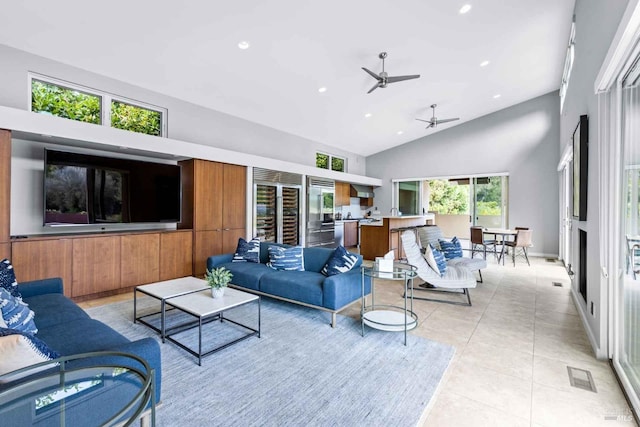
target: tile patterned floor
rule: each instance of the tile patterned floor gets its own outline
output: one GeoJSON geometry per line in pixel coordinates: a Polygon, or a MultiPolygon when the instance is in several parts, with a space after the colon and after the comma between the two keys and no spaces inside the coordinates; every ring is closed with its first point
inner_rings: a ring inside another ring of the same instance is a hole
{"type": "MultiPolygon", "coordinates": [[[[420,425],[429,427],[490,426],[527,426],[536,427],[603,426],[608,427],[637,425],[630,419],[630,411],[608,363],[594,358],[585,332],[570,295],[568,277],[560,263],[551,263],[533,257],[531,267],[521,262],[516,267],[491,264],[483,273],[484,282],[471,291],[473,307],[466,307],[415,300],[414,307],[419,317],[419,326],[410,333],[456,346],[457,352],[432,404],[423,415],[420,425]],[[570,387],[566,366],[590,370],[598,393],[570,387]],[[552,287],[552,281],[563,283],[563,287],[552,287]]],[[[399,282],[376,281],[376,298],[389,303],[399,302],[403,287],[399,282]]],[[[80,306],[89,307],[129,299],[130,293],[84,302],[80,306]]],[[[344,313],[359,319],[359,305],[354,305],[344,313]]]]}

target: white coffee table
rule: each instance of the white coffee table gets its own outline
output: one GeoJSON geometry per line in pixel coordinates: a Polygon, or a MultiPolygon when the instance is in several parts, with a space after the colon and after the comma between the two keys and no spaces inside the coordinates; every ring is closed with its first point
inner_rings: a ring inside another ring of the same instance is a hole
{"type": "MultiPolygon", "coordinates": [[[[178,324],[165,331],[164,337],[198,358],[198,364],[201,365],[202,358],[252,336],[257,335],[260,339],[260,297],[256,295],[231,288],[226,288],[222,298],[212,298],[210,290],[191,293],[165,300],[167,305],[195,317],[195,321],[178,324]],[[215,320],[220,320],[220,322],[229,322],[239,326],[250,332],[214,348],[203,352],[202,339],[202,326],[215,320]],[[257,329],[223,316],[225,312],[252,302],[257,302],[258,312],[257,329]],[[198,326],[198,347],[197,351],[173,337],[175,335],[195,327],[198,326]]],[[[163,318],[162,324],[166,323],[163,318]]],[[[165,310],[163,317],[167,314],[165,310]]]]}
{"type": "Polygon", "coordinates": [[[194,277],[184,277],[135,287],[134,292],[134,323],[139,322],[160,333],[163,343],[165,338],[165,318],[166,300],[172,298],[195,292],[201,291],[209,288],[205,280],[194,277]],[[137,317],[137,293],[139,292],[144,294],[160,301],[160,311],[137,317]],[[159,328],[144,319],[160,314],[161,320],[161,326],[159,328]]]}

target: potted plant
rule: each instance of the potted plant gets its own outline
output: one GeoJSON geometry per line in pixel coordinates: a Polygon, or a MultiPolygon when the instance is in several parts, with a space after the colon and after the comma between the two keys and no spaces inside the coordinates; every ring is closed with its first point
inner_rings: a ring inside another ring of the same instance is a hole
{"type": "Polygon", "coordinates": [[[205,279],[212,291],[212,298],[221,298],[224,294],[224,290],[231,281],[233,274],[228,270],[224,267],[219,267],[211,270],[207,270],[205,275],[205,279]]]}

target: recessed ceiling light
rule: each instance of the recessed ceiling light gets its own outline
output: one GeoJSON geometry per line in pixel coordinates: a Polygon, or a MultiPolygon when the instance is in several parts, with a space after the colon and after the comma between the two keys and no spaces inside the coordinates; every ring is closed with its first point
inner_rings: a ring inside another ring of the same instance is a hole
{"type": "Polygon", "coordinates": [[[480,67],[484,67],[488,65],[489,65],[490,61],[486,60],[480,63],[480,67]]]}
{"type": "Polygon", "coordinates": [[[405,132],[401,131],[398,131],[397,134],[399,135],[401,135],[405,132]]]}
{"type": "Polygon", "coordinates": [[[466,4],[462,6],[459,11],[460,14],[464,14],[470,11],[471,10],[471,6],[470,4],[466,4]]]}
{"type": "Polygon", "coordinates": [[[497,99],[501,97],[501,94],[496,94],[492,97],[495,99],[497,99]]]}
{"type": "Polygon", "coordinates": [[[372,116],[372,115],[371,113],[367,113],[363,116],[366,118],[368,118],[372,116]]]}
{"type": "Polygon", "coordinates": [[[327,88],[325,87],[320,87],[318,90],[319,93],[323,93],[327,91],[327,88]]]}
{"type": "Polygon", "coordinates": [[[250,43],[246,41],[242,41],[238,43],[238,48],[245,50],[249,48],[250,47],[250,43]]]}

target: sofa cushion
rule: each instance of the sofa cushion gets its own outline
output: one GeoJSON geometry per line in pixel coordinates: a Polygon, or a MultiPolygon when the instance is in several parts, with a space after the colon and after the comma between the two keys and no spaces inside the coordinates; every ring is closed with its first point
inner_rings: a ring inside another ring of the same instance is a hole
{"type": "Polygon", "coordinates": [[[462,257],[463,256],[462,252],[462,248],[460,243],[458,239],[454,236],[452,240],[448,241],[441,239],[439,241],[440,247],[446,259],[449,260],[456,258],[462,257]]]}
{"type": "Polygon", "coordinates": [[[117,346],[129,343],[128,339],[106,325],[94,319],[89,318],[87,319],[79,319],[73,322],[56,324],[46,328],[42,328],[38,335],[40,339],[46,342],[49,346],[57,351],[64,356],[87,352],[110,350],[117,346]]]}
{"type": "Polygon", "coordinates": [[[431,269],[439,274],[441,274],[439,267],[434,255],[434,250],[430,244],[425,248],[423,248],[424,250],[424,257],[427,262],[427,263],[431,269]]]}
{"type": "Polygon", "coordinates": [[[233,257],[233,262],[248,262],[259,263],[260,259],[260,239],[255,238],[247,242],[244,238],[239,238],[237,246],[236,251],[233,257]]]}
{"type": "Polygon", "coordinates": [[[453,259],[447,261],[447,266],[461,266],[468,269],[468,270],[473,271],[479,270],[487,267],[487,263],[486,260],[479,258],[469,258],[461,257],[453,259]]]}
{"type": "Polygon", "coordinates": [[[323,306],[323,281],[327,278],[320,273],[308,271],[272,271],[262,276],[260,280],[260,291],[281,297],[309,304],[323,306]]]}
{"type": "Polygon", "coordinates": [[[4,288],[0,286],[0,310],[5,324],[7,328],[23,332],[34,334],[38,331],[34,321],[34,317],[35,313],[20,299],[13,296],[4,288]]]}
{"type": "Polygon", "coordinates": [[[73,322],[80,319],[90,319],[89,315],[72,301],[62,294],[52,293],[54,294],[43,294],[24,298],[34,312],[37,319],[37,324],[40,329],[46,328],[52,325],[73,322]]]}
{"type": "MultiPolygon", "coordinates": [[[[59,354],[47,346],[45,342],[31,334],[18,331],[14,329],[0,328],[0,375],[31,365],[60,357],[59,354]]],[[[19,377],[12,377],[7,380],[13,380],[19,377]]],[[[35,371],[24,374],[29,375],[35,371]]]]}
{"type": "Polygon", "coordinates": [[[252,290],[260,290],[259,284],[262,276],[274,271],[265,264],[249,263],[237,263],[229,262],[218,265],[218,267],[226,267],[233,275],[231,283],[252,290]]]}
{"type": "Polygon", "coordinates": [[[304,257],[305,271],[321,272],[322,269],[326,264],[329,260],[333,254],[334,250],[333,248],[315,247],[304,248],[304,257]]]}
{"type": "Polygon", "coordinates": [[[0,263],[0,286],[8,291],[12,296],[16,298],[21,299],[22,297],[18,289],[18,284],[16,279],[15,272],[11,263],[8,259],[3,259],[0,263]]]}
{"type": "Polygon", "coordinates": [[[358,255],[350,253],[342,246],[338,246],[333,252],[331,256],[320,272],[326,276],[331,276],[337,274],[348,272],[354,267],[358,260],[358,255]]]}
{"type": "Polygon", "coordinates": [[[287,248],[272,246],[269,249],[269,256],[270,260],[268,266],[275,270],[294,271],[304,271],[304,257],[303,248],[299,246],[287,248]]]}

